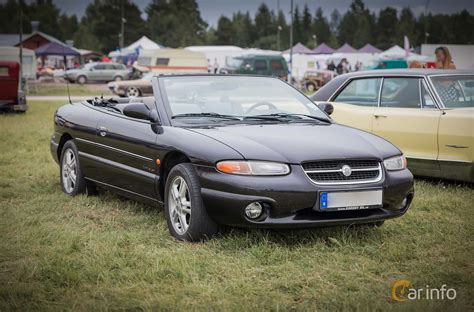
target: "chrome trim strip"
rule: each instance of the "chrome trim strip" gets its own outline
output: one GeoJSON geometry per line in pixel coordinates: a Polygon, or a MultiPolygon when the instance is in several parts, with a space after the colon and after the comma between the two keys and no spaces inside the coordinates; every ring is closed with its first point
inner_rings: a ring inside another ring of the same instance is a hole
{"type": "Polygon", "coordinates": [[[80,157],[84,157],[104,164],[107,165],[127,171],[131,172],[135,174],[144,176],[150,179],[154,180],[156,176],[155,174],[151,173],[132,167],[100,157],[86,153],[79,151],[79,155],[80,157]]]}
{"type": "Polygon", "coordinates": [[[470,148],[467,146],[459,145],[455,145],[448,144],[444,146],[447,146],[445,147],[456,148],[470,148]]]}
{"type": "MultiPolygon", "coordinates": [[[[326,173],[337,172],[341,172],[342,174],[342,169],[330,169],[328,170],[307,170],[304,172],[311,173],[326,173]]],[[[380,164],[379,167],[358,168],[352,168],[352,172],[359,171],[370,171],[379,170],[380,168],[380,164]]]]}
{"type": "Polygon", "coordinates": [[[153,159],[137,154],[133,153],[120,149],[114,147],[99,143],[83,139],[79,138],[76,138],[77,141],[92,145],[98,146],[104,148],[121,153],[130,156],[144,160],[148,161],[153,162],[153,159]]]}
{"type": "MultiPolygon", "coordinates": [[[[369,180],[359,180],[353,181],[349,180],[347,181],[327,182],[319,182],[315,181],[307,174],[312,172],[307,171],[301,166],[302,169],[309,180],[313,183],[317,185],[351,185],[356,184],[375,183],[381,181],[383,176],[383,172],[380,162],[377,169],[379,170],[379,174],[376,178],[369,180]]],[[[329,171],[323,171],[326,172],[331,172],[329,171]]],[[[354,168],[353,171],[355,170],[354,168]]],[[[374,170],[376,169],[371,169],[374,170]]],[[[362,170],[357,170],[360,171],[362,170]]]]}
{"type": "Polygon", "coordinates": [[[385,81],[385,77],[381,77],[381,80],[379,88],[377,103],[377,108],[380,108],[381,106],[381,99],[383,86],[385,81]]]}

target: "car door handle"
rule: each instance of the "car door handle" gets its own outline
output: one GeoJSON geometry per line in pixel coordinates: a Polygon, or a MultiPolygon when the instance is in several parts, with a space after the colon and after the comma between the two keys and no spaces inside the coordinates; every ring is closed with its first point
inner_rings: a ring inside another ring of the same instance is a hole
{"type": "Polygon", "coordinates": [[[375,118],[388,118],[386,117],[388,116],[384,115],[375,114],[375,116],[374,114],[375,118]]]}
{"type": "Polygon", "coordinates": [[[109,130],[105,127],[101,126],[100,128],[99,126],[99,132],[100,136],[104,137],[105,136],[107,135],[108,131],[109,130]]]}

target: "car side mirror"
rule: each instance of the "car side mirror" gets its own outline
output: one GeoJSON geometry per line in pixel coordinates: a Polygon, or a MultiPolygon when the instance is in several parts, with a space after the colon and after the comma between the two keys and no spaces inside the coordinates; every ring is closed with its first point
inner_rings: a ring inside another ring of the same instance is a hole
{"type": "Polygon", "coordinates": [[[130,103],[123,108],[123,113],[124,115],[129,117],[134,118],[151,121],[151,122],[155,123],[159,122],[159,117],[157,112],[155,109],[151,110],[143,103],[130,103]]]}
{"type": "Polygon", "coordinates": [[[318,105],[320,109],[324,111],[327,115],[331,115],[334,111],[334,106],[330,103],[319,103],[318,105]]]}
{"type": "Polygon", "coordinates": [[[244,66],[246,70],[252,70],[252,66],[249,64],[245,64],[245,66],[244,66]]]}
{"type": "Polygon", "coordinates": [[[90,68],[89,71],[93,71],[94,69],[95,68],[90,68]]]}

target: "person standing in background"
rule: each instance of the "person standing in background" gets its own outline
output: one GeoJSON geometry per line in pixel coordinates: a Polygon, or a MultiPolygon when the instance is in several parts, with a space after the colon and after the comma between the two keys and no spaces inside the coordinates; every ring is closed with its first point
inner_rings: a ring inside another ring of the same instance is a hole
{"type": "Polygon", "coordinates": [[[331,71],[335,71],[336,69],[336,67],[333,60],[330,60],[332,61],[328,64],[327,69],[327,70],[331,71]]]}
{"type": "Polygon", "coordinates": [[[456,67],[453,61],[450,53],[447,47],[441,46],[442,47],[438,47],[435,51],[436,60],[435,67],[437,69],[456,69],[456,67]]]}
{"type": "Polygon", "coordinates": [[[214,59],[213,69],[213,73],[216,74],[217,74],[219,68],[219,64],[218,63],[217,58],[214,59]]]}

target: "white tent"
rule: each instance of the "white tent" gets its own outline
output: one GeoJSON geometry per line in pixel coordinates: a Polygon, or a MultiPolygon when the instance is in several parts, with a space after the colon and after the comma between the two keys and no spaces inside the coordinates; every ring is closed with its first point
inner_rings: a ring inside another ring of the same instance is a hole
{"type": "Polygon", "coordinates": [[[396,45],[382,52],[379,56],[384,59],[390,59],[405,58],[406,56],[406,52],[404,49],[397,45],[396,45]]]}
{"type": "Polygon", "coordinates": [[[139,50],[151,50],[163,48],[164,47],[160,45],[145,36],[142,36],[142,37],[133,43],[128,46],[123,48],[124,49],[113,51],[111,51],[108,55],[112,58],[134,54],[139,50]]]}

